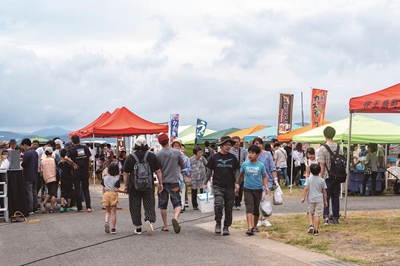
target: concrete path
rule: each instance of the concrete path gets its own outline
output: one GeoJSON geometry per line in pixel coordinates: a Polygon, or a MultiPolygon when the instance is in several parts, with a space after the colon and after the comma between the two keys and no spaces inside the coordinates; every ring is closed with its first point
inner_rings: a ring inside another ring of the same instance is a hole
{"type": "MultiPolygon", "coordinates": [[[[155,231],[153,236],[141,235],[134,235],[134,230],[129,213],[127,196],[120,194],[120,205],[124,209],[117,212],[117,234],[113,235],[104,233],[104,218],[105,212],[101,210],[101,187],[91,185],[91,196],[95,213],[78,213],[74,212],[49,214],[34,214],[29,220],[41,220],[36,223],[0,223],[0,265],[133,265],[285,265],[350,265],[327,256],[256,236],[248,237],[242,231],[231,229],[231,236],[214,235],[213,213],[203,214],[190,208],[182,214],[179,219],[182,229],[181,234],[175,234],[170,226],[170,232],[161,232],[162,225],[161,218],[157,209],[157,221],[154,226],[155,231]]],[[[379,196],[377,197],[349,197],[348,211],[356,210],[400,208],[400,196],[379,196]]],[[[283,206],[274,206],[274,214],[306,212],[306,205],[300,203],[300,199],[287,197],[283,206]]],[[[234,211],[234,219],[244,219],[245,211],[234,211]]],[[[172,217],[172,208],[169,206],[168,216],[169,222],[172,217]]]]}

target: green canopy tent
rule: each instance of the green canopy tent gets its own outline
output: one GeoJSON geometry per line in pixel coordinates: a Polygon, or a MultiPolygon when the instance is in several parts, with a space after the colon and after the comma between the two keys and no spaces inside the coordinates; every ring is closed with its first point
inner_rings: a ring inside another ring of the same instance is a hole
{"type": "Polygon", "coordinates": [[[39,141],[39,145],[45,145],[48,140],[48,139],[43,138],[39,136],[35,136],[29,139],[32,141],[37,140],[39,141]]]}
{"type": "MultiPolygon", "coordinates": [[[[361,144],[373,142],[374,143],[400,143],[400,126],[390,123],[358,115],[352,117],[352,126],[350,144],[361,144]]],[[[347,142],[349,135],[349,117],[326,125],[321,126],[301,134],[293,136],[293,142],[316,143],[325,143],[325,139],[323,133],[324,129],[328,126],[332,127],[336,130],[336,134],[333,140],[336,142],[347,142]]]]}
{"type": "Polygon", "coordinates": [[[217,131],[206,136],[203,136],[200,140],[199,138],[197,144],[203,144],[206,142],[204,141],[209,141],[209,143],[213,143],[213,144],[217,143],[219,139],[223,136],[236,132],[240,130],[239,128],[230,128],[218,131],[217,131]]]}

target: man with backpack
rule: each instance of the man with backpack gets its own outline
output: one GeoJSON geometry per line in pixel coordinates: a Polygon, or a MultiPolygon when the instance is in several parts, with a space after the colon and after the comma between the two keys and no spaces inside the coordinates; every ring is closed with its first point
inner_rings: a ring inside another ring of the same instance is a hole
{"type": "Polygon", "coordinates": [[[324,226],[329,225],[330,221],[329,212],[331,203],[332,209],[332,224],[338,224],[339,214],[340,204],[339,206],[340,188],[340,184],[346,180],[346,168],[345,159],[343,155],[343,151],[338,144],[333,141],[336,132],[334,128],[328,125],[323,132],[326,140],[326,144],[321,145],[318,152],[318,163],[320,164],[321,168],[320,176],[325,180],[327,188],[326,190],[327,194],[327,199],[328,205],[324,209],[324,226]]]}
{"type": "Polygon", "coordinates": [[[152,223],[156,222],[155,203],[154,184],[153,173],[156,174],[159,182],[158,189],[159,194],[163,191],[162,176],[159,162],[155,154],[148,151],[148,145],[146,139],[143,137],[138,137],[135,143],[134,152],[127,157],[123,167],[125,188],[125,193],[129,193],[129,206],[131,217],[133,224],[136,228],[134,229],[135,234],[142,234],[141,207],[143,202],[146,230],[148,235],[153,234],[153,228],[152,223]]]}
{"type": "Polygon", "coordinates": [[[211,157],[214,153],[213,147],[212,149],[210,146],[210,145],[209,141],[205,141],[204,145],[205,145],[203,156],[208,160],[210,156],[211,157]]]}

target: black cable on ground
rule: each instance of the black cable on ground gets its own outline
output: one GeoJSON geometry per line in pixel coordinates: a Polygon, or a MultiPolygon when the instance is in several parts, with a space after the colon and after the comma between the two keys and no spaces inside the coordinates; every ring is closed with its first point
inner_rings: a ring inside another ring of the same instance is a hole
{"type": "MultiPolygon", "coordinates": [[[[46,257],[32,261],[27,263],[21,264],[22,265],[20,266],[29,265],[59,256],[71,253],[95,246],[114,241],[127,238],[135,235],[137,234],[131,234],[129,235],[115,238],[103,241],[85,246],[67,251],[66,251],[56,254],[46,257]]],[[[192,222],[211,217],[215,216],[214,215],[214,213],[209,215],[200,217],[195,219],[183,221],[178,224],[183,224],[188,222],[192,222]]],[[[153,229],[155,230],[160,230],[163,226],[159,227],[153,229]]],[[[146,232],[148,231],[144,231],[142,232],[146,232]]]]}

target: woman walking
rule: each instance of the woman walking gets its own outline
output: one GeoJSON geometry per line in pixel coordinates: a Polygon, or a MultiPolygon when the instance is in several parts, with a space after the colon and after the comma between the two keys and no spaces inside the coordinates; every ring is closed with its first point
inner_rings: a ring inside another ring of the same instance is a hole
{"type": "Polygon", "coordinates": [[[194,156],[190,157],[191,173],[192,186],[191,189],[192,205],[194,210],[198,210],[197,197],[198,189],[200,189],[200,193],[204,193],[202,187],[205,181],[206,177],[206,172],[207,160],[203,157],[203,153],[201,147],[197,147],[193,149],[193,151],[194,156]]]}

